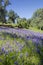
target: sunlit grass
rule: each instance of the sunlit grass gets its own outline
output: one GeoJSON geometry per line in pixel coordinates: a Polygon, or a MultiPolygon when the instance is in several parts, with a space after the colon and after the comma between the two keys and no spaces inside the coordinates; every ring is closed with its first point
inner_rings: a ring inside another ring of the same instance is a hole
{"type": "Polygon", "coordinates": [[[18,24],[11,23],[9,24],[10,23],[4,24],[6,23],[0,23],[0,27],[1,26],[7,27],[14,28],[18,27],[18,24]]]}
{"type": "Polygon", "coordinates": [[[33,27],[29,27],[29,29],[35,32],[38,32],[43,33],[43,30],[39,30],[39,29],[33,27]]]}

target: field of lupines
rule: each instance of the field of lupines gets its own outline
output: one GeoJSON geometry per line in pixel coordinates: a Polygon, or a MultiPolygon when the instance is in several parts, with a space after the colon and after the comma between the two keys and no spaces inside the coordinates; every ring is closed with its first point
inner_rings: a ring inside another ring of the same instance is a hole
{"type": "Polygon", "coordinates": [[[1,27],[0,30],[0,65],[43,65],[43,34],[39,33],[40,32],[36,33],[30,30],[23,29],[19,29],[5,28],[1,27]]]}

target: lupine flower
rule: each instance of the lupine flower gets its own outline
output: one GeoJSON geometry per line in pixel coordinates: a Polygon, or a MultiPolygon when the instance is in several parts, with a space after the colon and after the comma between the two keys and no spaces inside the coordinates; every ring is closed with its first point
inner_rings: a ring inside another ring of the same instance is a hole
{"type": "Polygon", "coordinates": [[[17,61],[15,61],[14,64],[19,65],[17,61]]]}
{"type": "Polygon", "coordinates": [[[8,50],[5,50],[5,51],[6,56],[9,52],[8,50]]]}
{"type": "Polygon", "coordinates": [[[3,46],[1,50],[2,50],[3,53],[5,50],[5,48],[3,46]]]}

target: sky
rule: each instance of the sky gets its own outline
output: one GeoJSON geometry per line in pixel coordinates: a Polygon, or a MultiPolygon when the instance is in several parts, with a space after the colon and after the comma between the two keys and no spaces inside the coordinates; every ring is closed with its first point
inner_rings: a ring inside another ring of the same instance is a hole
{"type": "Polygon", "coordinates": [[[27,19],[32,17],[34,11],[35,12],[37,9],[42,8],[43,8],[43,0],[10,0],[11,4],[8,8],[7,6],[7,9],[8,11],[12,9],[13,10],[22,18],[24,17],[27,18],[27,19]]]}

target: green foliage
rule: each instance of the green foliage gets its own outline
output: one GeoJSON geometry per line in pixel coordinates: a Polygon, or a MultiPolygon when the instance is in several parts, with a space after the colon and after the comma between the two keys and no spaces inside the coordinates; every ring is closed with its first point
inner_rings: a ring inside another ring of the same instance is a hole
{"type": "Polygon", "coordinates": [[[29,28],[30,26],[30,22],[31,24],[32,19],[28,19],[27,22],[29,28]]]}
{"type": "Polygon", "coordinates": [[[42,30],[43,30],[43,20],[38,24],[38,28],[42,30]]]}
{"type": "Polygon", "coordinates": [[[6,55],[3,61],[3,65],[11,65],[11,61],[9,60],[11,60],[10,57],[11,56],[6,55]]]}
{"type": "Polygon", "coordinates": [[[8,19],[6,23],[8,24],[12,24],[14,22],[10,19],[8,19]]]}
{"type": "Polygon", "coordinates": [[[12,22],[13,23],[15,23],[15,19],[18,18],[17,12],[16,14],[13,10],[10,10],[8,14],[9,19],[8,20],[10,19],[12,22]]]}
{"type": "Polygon", "coordinates": [[[7,13],[6,6],[8,6],[9,5],[9,0],[0,0],[0,21],[2,21],[2,23],[6,23],[6,13],[7,13]],[[2,3],[3,2],[3,4],[2,3]],[[4,4],[4,5],[3,5],[4,4]]]}
{"type": "Polygon", "coordinates": [[[20,20],[19,19],[18,26],[20,28],[28,28],[27,20],[24,18],[20,20]]]}
{"type": "Polygon", "coordinates": [[[42,20],[43,18],[43,8],[40,8],[36,10],[33,14],[33,18],[40,17],[42,20]]]}
{"type": "Polygon", "coordinates": [[[39,9],[33,13],[31,24],[31,27],[35,27],[39,29],[43,30],[43,8],[41,8],[39,9]]]}

